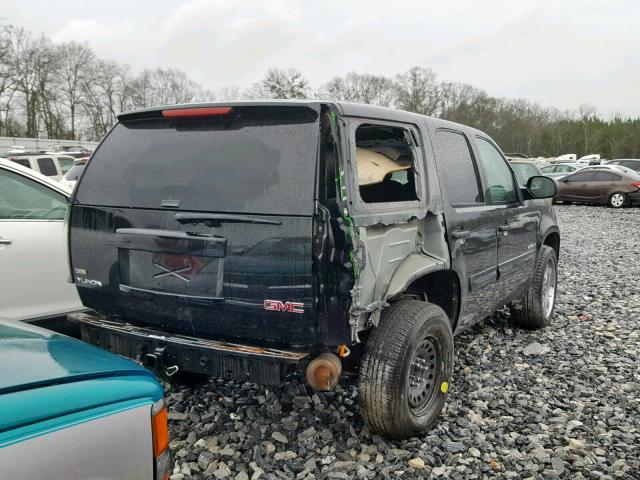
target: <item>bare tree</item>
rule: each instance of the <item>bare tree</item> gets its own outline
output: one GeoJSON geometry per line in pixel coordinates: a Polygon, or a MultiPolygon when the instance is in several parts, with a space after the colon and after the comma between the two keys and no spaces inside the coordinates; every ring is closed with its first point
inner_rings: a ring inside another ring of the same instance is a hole
{"type": "Polygon", "coordinates": [[[134,108],[133,91],[131,87],[133,80],[127,65],[121,65],[113,61],[94,60],[90,67],[92,75],[83,79],[81,86],[82,92],[82,107],[89,121],[88,129],[91,133],[93,138],[101,138],[115,122],[119,113],[134,108]]]}
{"type": "Polygon", "coordinates": [[[81,83],[83,79],[92,76],[89,67],[93,62],[94,58],[94,54],[87,46],[74,42],[69,42],[58,47],[59,67],[57,74],[60,79],[61,86],[65,100],[66,105],[69,111],[70,123],[70,134],[72,138],[76,138],[76,117],[78,108],[82,100],[82,92],[81,83]]]}
{"type": "MultiPolygon", "coordinates": [[[[223,86],[219,91],[217,96],[222,100],[226,100],[230,101],[239,100],[243,97],[241,90],[238,86],[223,86]]],[[[215,99],[215,96],[211,97],[215,99]]]]}
{"type": "Polygon", "coordinates": [[[439,101],[439,86],[436,74],[430,69],[419,67],[414,67],[406,72],[396,76],[397,107],[401,109],[417,113],[428,115],[433,115],[438,111],[439,101]]]}
{"type": "Polygon", "coordinates": [[[360,74],[355,72],[351,72],[344,77],[337,77],[328,82],[325,86],[323,95],[337,100],[354,102],[384,106],[391,106],[394,100],[395,94],[395,86],[393,81],[387,77],[368,74],[360,74]]]}
{"type": "Polygon", "coordinates": [[[309,86],[307,81],[299,71],[295,69],[286,69],[270,68],[264,78],[245,95],[255,98],[261,97],[263,98],[300,99],[307,98],[309,86]]]}
{"type": "Polygon", "coordinates": [[[145,69],[137,76],[131,84],[132,93],[134,101],[135,107],[147,107],[155,105],[164,105],[171,104],[186,103],[203,98],[204,94],[204,90],[199,84],[188,78],[184,72],[176,69],[165,69],[160,68],[153,70],[145,69]]]}

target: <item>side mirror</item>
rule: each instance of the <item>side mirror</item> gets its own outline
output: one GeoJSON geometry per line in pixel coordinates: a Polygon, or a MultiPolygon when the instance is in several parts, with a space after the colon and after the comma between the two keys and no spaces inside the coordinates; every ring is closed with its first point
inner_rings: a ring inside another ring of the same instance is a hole
{"type": "Polygon", "coordinates": [[[556,195],[557,190],[555,181],[549,177],[541,176],[532,176],[527,182],[526,191],[532,199],[540,199],[551,198],[556,195]]]}

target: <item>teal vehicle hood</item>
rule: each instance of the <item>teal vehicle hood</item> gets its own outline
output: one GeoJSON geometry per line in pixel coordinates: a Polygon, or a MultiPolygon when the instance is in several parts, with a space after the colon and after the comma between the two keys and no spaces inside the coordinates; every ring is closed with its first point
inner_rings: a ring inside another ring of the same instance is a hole
{"type": "Polygon", "coordinates": [[[4,446],[76,424],[143,405],[150,405],[162,398],[164,393],[163,388],[152,373],[132,361],[60,334],[19,322],[0,320],[0,364],[4,368],[0,378],[0,449],[4,446]]]}
{"type": "Polygon", "coordinates": [[[22,323],[9,321],[0,321],[0,364],[3,368],[3,372],[0,376],[0,396],[4,393],[35,388],[46,385],[72,382],[94,378],[127,375],[152,375],[149,371],[130,360],[112,354],[96,347],[57,333],[22,323]]]}

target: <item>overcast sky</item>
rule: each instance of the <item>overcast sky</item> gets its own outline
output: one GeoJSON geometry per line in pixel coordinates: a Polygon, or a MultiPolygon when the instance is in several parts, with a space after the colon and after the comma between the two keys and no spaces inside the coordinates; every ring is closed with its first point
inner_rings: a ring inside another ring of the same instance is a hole
{"type": "Polygon", "coordinates": [[[416,65],[430,67],[443,79],[468,83],[497,96],[525,98],[561,108],[575,108],[584,103],[594,104],[606,118],[613,112],[640,116],[640,2],[620,0],[596,1],[585,0],[455,1],[341,1],[141,0],[0,0],[0,21],[43,32],[58,42],[73,40],[88,43],[99,56],[128,63],[135,69],[146,67],[178,67],[209,89],[236,84],[245,87],[260,79],[269,67],[296,67],[316,86],[351,71],[392,75],[416,65]]]}

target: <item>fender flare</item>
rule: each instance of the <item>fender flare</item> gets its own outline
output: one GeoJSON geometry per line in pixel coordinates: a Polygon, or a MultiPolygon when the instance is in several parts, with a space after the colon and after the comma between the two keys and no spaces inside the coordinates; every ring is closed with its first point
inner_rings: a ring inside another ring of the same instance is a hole
{"type": "Polygon", "coordinates": [[[383,298],[388,299],[398,295],[405,291],[408,286],[417,279],[423,276],[436,271],[448,269],[448,265],[445,261],[432,257],[418,253],[414,253],[404,258],[393,274],[390,281],[383,298]]]}
{"type": "Polygon", "coordinates": [[[544,245],[548,237],[552,234],[557,234],[559,238],[558,247],[558,255],[559,257],[559,252],[560,248],[559,248],[562,238],[562,236],[559,227],[555,224],[553,224],[546,228],[540,237],[540,242],[539,247],[540,249],[542,245],[544,245]]]}

